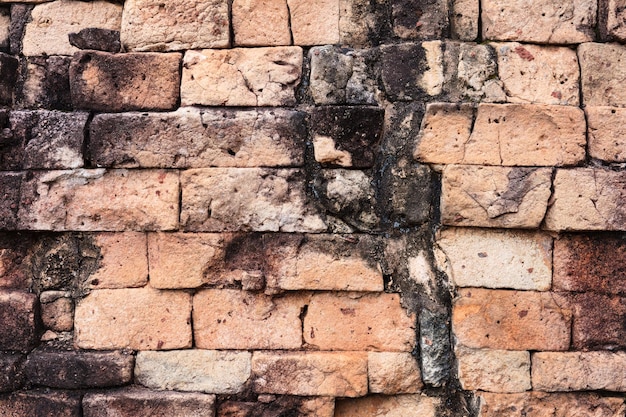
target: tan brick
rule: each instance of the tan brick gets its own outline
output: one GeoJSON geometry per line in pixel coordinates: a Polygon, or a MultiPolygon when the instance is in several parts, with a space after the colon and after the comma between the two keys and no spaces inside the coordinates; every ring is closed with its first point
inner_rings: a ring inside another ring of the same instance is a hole
{"type": "Polygon", "coordinates": [[[480,393],[479,400],[480,408],[479,417],[560,417],[583,416],[606,417],[621,417],[626,410],[623,398],[602,397],[596,394],[585,393],[565,394],[552,394],[540,392],[530,392],[517,394],[504,394],[480,393]]]}
{"type": "Polygon", "coordinates": [[[545,104],[579,106],[579,71],[578,60],[575,50],[565,47],[542,46],[513,42],[492,44],[498,56],[498,73],[507,95],[507,101],[513,103],[541,103],[545,104]]]}
{"type": "Polygon", "coordinates": [[[451,165],[444,168],[442,181],[441,220],[444,225],[513,228],[537,228],[543,220],[551,192],[551,168],[518,168],[451,165]]]}
{"type": "Polygon", "coordinates": [[[235,46],[268,46],[291,45],[291,33],[289,23],[290,18],[286,0],[234,0],[232,6],[232,12],[234,39],[235,46]]]}
{"type": "Polygon", "coordinates": [[[620,139],[626,137],[626,109],[609,107],[597,107],[587,106],[585,109],[588,125],[588,135],[589,139],[588,148],[590,156],[604,161],[621,163],[626,162],[626,142],[620,139]]]}
{"type": "Polygon", "coordinates": [[[403,394],[418,393],[423,386],[418,361],[408,352],[368,352],[368,369],[369,393],[392,394],[403,394]]]}
{"type": "Polygon", "coordinates": [[[622,172],[601,169],[587,168],[579,168],[570,170],[560,169],[556,171],[553,186],[554,190],[551,199],[551,205],[546,213],[545,226],[547,230],[626,230],[626,208],[622,203],[626,194],[626,175],[622,172]]]}
{"type": "Polygon", "coordinates": [[[313,2],[305,0],[287,0],[290,13],[290,21],[294,44],[304,46],[315,45],[334,44],[339,42],[339,0],[320,0],[313,2]]]}
{"type": "Polygon", "coordinates": [[[122,5],[104,1],[96,1],[86,2],[71,0],[59,0],[35,6],[32,12],[32,18],[26,26],[23,39],[23,54],[27,56],[54,55],[71,55],[80,50],[69,43],[68,34],[76,32],[86,28],[97,28],[115,30],[120,30],[122,17],[122,5]]]}
{"type": "Polygon", "coordinates": [[[99,268],[91,275],[86,283],[87,288],[96,289],[130,288],[144,286],[148,281],[147,239],[145,233],[126,232],[124,233],[99,233],[94,235],[94,244],[99,247],[100,253],[98,263],[99,268]]]}
{"type": "Polygon", "coordinates": [[[415,317],[407,312],[400,304],[400,298],[398,294],[379,293],[375,294],[343,294],[324,293],[312,295],[303,324],[304,341],[310,345],[322,350],[362,350],[385,351],[411,351],[415,345],[415,317]]]}
{"type": "Polygon", "coordinates": [[[606,39],[621,42],[626,41],[626,15],[624,12],[624,7],[626,4],[623,0],[599,0],[599,21],[598,23],[601,39],[605,40],[606,39]]]}
{"type": "Polygon", "coordinates": [[[343,399],[337,400],[335,408],[335,417],[360,417],[364,416],[373,417],[404,417],[408,416],[431,417],[437,416],[437,410],[440,401],[439,399],[422,395],[399,395],[395,396],[371,396],[359,399],[343,399]]]}
{"type": "Polygon", "coordinates": [[[453,228],[441,230],[436,242],[446,256],[448,274],[453,280],[456,286],[464,287],[511,288],[513,289],[544,291],[550,289],[552,278],[552,238],[546,234],[533,232],[494,230],[482,230],[470,228],[453,228]]]}
{"type": "Polygon", "coordinates": [[[217,50],[187,51],[184,57],[181,90],[181,100],[183,106],[198,104],[202,105],[223,106],[289,106],[295,104],[295,88],[299,83],[302,69],[303,53],[301,47],[275,47],[273,48],[238,48],[226,50],[217,50]]]}
{"type": "Polygon", "coordinates": [[[493,40],[506,40],[561,44],[588,42],[593,40],[597,8],[597,2],[593,0],[552,0],[548,1],[536,0],[486,0],[481,3],[482,31],[483,38],[493,40]]]}
{"type": "Polygon", "coordinates": [[[464,41],[472,41],[476,40],[478,33],[480,9],[480,4],[478,0],[454,0],[452,5],[451,22],[452,38],[464,41]]]}
{"type": "Polygon", "coordinates": [[[626,68],[622,64],[626,59],[626,46],[614,44],[584,43],[577,48],[581,71],[583,103],[586,106],[607,106],[626,107],[626,68]]]}
{"type": "Polygon", "coordinates": [[[135,377],[138,384],[151,388],[161,390],[196,391],[218,394],[234,394],[240,392],[250,377],[251,371],[251,353],[247,352],[200,350],[195,349],[163,352],[138,351],[135,369],[135,377]]]}
{"type": "Polygon", "coordinates": [[[284,394],[304,396],[322,396],[355,397],[362,396],[367,393],[367,354],[363,352],[254,352],[252,359],[252,379],[254,391],[258,393],[284,394]]]}
{"type": "Polygon", "coordinates": [[[461,348],[456,349],[456,358],[458,362],[458,375],[462,388],[466,390],[476,390],[505,393],[509,392],[523,392],[531,389],[530,358],[530,353],[526,351],[484,350],[461,348]]]}
{"type": "Polygon", "coordinates": [[[192,0],[165,2],[154,0],[129,0],[125,2],[121,34],[121,41],[128,50],[143,51],[165,51],[207,48],[224,48],[229,46],[229,28],[228,3],[222,0],[192,0]]]}
{"type": "Polygon", "coordinates": [[[200,291],[194,295],[193,303],[194,340],[197,347],[204,349],[299,349],[302,344],[302,325],[299,317],[306,302],[305,297],[296,296],[274,297],[237,290],[223,289],[209,289],[200,291]]]}
{"type": "Polygon", "coordinates": [[[515,350],[567,350],[570,345],[570,333],[571,313],[565,299],[555,294],[549,293],[479,289],[461,289],[453,306],[452,320],[453,330],[459,344],[464,347],[515,350]]]}
{"type": "Polygon", "coordinates": [[[148,288],[133,289],[95,290],[77,304],[75,316],[75,340],[78,347],[86,349],[110,349],[125,348],[137,350],[168,349],[185,348],[190,347],[192,342],[191,327],[191,297],[188,293],[160,291],[148,288]]]}
{"type": "Polygon", "coordinates": [[[42,322],[45,328],[58,332],[67,331],[71,331],[73,327],[74,315],[74,303],[70,294],[62,291],[46,291],[41,293],[40,297],[41,313],[42,322]]]}
{"type": "Polygon", "coordinates": [[[626,353],[622,352],[537,352],[532,355],[532,382],[534,390],[545,391],[567,391],[590,390],[600,390],[626,392],[626,353]]]}

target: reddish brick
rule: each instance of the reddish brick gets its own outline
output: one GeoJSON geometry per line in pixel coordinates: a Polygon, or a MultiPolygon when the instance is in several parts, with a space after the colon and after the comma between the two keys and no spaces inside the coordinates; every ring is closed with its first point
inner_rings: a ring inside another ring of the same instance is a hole
{"type": "Polygon", "coordinates": [[[0,175],[0,229],[7,230],[14,230],[17,226],[18,211],[20,198],[20,189],[24,176],[22,173],[6,172],[2,172],[0,175]]]}
{"type": "Polygon", "coordinates": [[[80,394],[66,391],[33,390],[33,391],[14,392],[13,394],[0,396],[0,415],[4,417],[29,417],[33,416],[76,417],[81,417],[80,394]]]}
{"type": "Polygon", "coordinates": [[[0,290],[0,335],[0,350],[6,350],[27,351],[33,348],[37,342],[38,330],[38,315],[39,306],[37,297],[35,294],[23,292],[0,290]]]}
{"type": "Polygon", "coordinates": [[[626,328],[624,324],[626,320],[626,297],[610,296],[592,293],[583,293],[571,295],[571,303],[574,316],[572,334],[574,346],[579,349],[613,349],[626,347],[626,328]]]}

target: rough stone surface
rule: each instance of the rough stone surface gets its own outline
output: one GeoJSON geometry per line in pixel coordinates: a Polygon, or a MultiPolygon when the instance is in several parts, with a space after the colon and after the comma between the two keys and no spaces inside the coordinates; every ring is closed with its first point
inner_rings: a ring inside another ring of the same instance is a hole
{"type": "Polygon", "coordinates": [[[451,16],[451,30],[453,38],[465,41],[474,41],[478,35],[478,31],[480,8],[480,4],[478,0],[454,0],[452,5],[451,16]]]}
{"type": "Polygon", "coordinates": [[[7,104],[11,104],[13,95],[15,82],[17,78],[18,62],[19,62],[16,58],[4,53],[0,52],[0,105],[7,104]]]}
{"type": "Polygon", "coordinates": [[[252,380],[254,391],[258,393],[287,394],[305,396],[317,396],[353,397],[364,396],[367,392],[367,354],[362,352],[254,352],[252,359],[252,380]]]}
{"type": "Polygon", "coordinates": [[[114,53],[120,52],[121,48],[120,35],[120,31],[118,30],[103,29],[97,28],[86,28],[74,33],[69,33],[69,41],[71,45],[82,50],[88,49],[114,53]]]}
{"type": "Polygon", "coordinates": [[[23,385],[24,381],[23,370],[24,356],[19,354],[2,353],[4,354],[0,354],[0,392],[10,392],[18,389],[23,385]]]}
{"type": "Polygon", "coordinates": [[[19,351],[26,352],[33,348],[37,342],[39,326],[38,318],[39,308],[37,297],[33,294],[19,291],[0,290],[0,329],[3,336],[0,339],[0,350],[11,351],[19,351]]]}
{"type": "Polygon", "coordinates": [[[72,109],[72,103],[70,90],[69,73],[69,69],[71,61],[71,57],[65,56],[30,56],[22,59],[22,64],[21,73],[16,86],[15,97],[15,102],[18,106],[26,108],[40,108],[49,109],[68,110],[72,109]]]}
{"type": "Polygon", "coordinates": [[[572,329],[573,344],[577,349],[584,350],[616,349],[625,347],[626,330],[623,325],[626,318],[626,298],[622,297],[603,295],[590,292],[586,293],[574,294],[570,297],[574,317],[572,329]]]}
{"type": "Polygon", "coordinates": [[[26,26],[23,41],[23,54],[27,56],[56,55],[71,55],[80,50],[70,44],[68,35],[86,28],[95,28],[115,30],[120,30],[122,15],[122,5],[104,1],[97,1],[85,2],[69,0],[60,0],[35,6],[32,11],[31,20],[26,26]]]}
{"type": "Polygon", "coordinates": [[[187,51],[184,55],[181,91],[182,106],[187,106],[196,104],[214,106],[289,106],[295,104],[295,89],[299,82],[302,69],[303,53],[301,47],[275,47],[273,48],[239,48],[224,50],[187,51]]]}
{"type": "Polygon", "coordinates": [[[124,3],[124,12],[122,21],[121,40],[126,49],[136,51],[165,51],[206,48],[224,48],[229,46],[229,16],[228,3],[221,0],[211,0],[207,1],[191,0],[172,2],[163,2],[155,0],[131,0],[124,3]]]}
{"type": "Polygon", "coordinates": [[[387,394],[391,395],[396,394],[400,394],[419,393],[423,385],[421,379],[419,365],[416,359],[409,352],[368,352],[368,370],[369,392],[374,393],[387,394]]]}
{"type": "Polygon", "coordinates": [[[578,55],[581,71],[582,97],[584,106],[607,106],[626,107],[626,69],[622,63],[626,61],[626,46],[617,44],[583,43],[578,48],[578,55]]]}
{"type": "Polygon", "coordinates": [[[30,249],[33,244],[35,239],[31,236],[27,234],[20,234],[20,239],[16,239],[16,234],[12,233],[2,232],[0,235],[0,288],[18,289],[25,290],[30,289],[33,282],[33,274],[23,266],[28,264],[30,249]]]}
{"type": "Polygon", "coordinates": [[[598,11],[599,15],[598,28],[602,40],[606,40],[622,42],[626,41],[626,15],[624,12],[626,4],[623,0],[600,0],[598,6],[599,10],[598,11]]]}
{"type": "Polygon", "coordinates": [[[421,40],[432,39],[440,39],[447,31],[449,24],[448,9],[449,5],[447,1],[439,0],[395,0],[391,2],[393,28],[394,34],[403,39],[417,39],[421,40]]]}
{"type": "Polygon", "coordinates": [[[66,331],[71,331],[73,327],[74,308],[74,304],[69,293],[61,291],[46,291],[41,293],[40,297],[41,315],[42,322],[45,328],[50,330],[59,332],[66,331]]]}
{"type": "Polygon", "coordinates": [[[451,165],[444,168],[442,181],[441,222],[446,225],[514,228],[535,228],[540,225],[544,217],[551,192],[551,168],[516,168],[451,165]]]}
{"type": "Polygon", "coordinates": [[[533,368],[532,373],[532,382],[534,390],[545,391],[561,391],[600,390],[626,392],[626,354],[621,352],[538,352],[532,355],[533,368]]]}
{"type": "Polygon", "coordinates": [[[322,350],[363,350],[386,351],[411,351],[415,345],[415,318],[402,308],[398,294],[379,293],[362,295],[358,294],[316,294],[311,297],[303,325],[304,341],[310,345],[322,350]]]}
{"type": "Polygon", "coordinates": [[[317,397],[313,398],[289,396],[278,396],[268,395],[261,399],[261,395],[258,402],[244,401],[226,401],[222,402],[217,411],[217,417],[271,417],[279,415],[295,415],[303,417],[334,417],[334,399],[327,397],[317,397]]]}
{"type": "Polygon", "coordinates": [[[138,167],[185,168],[198,168],[215,166],[228,167],[285,166],[298,166],[303,164],[304,143],[306,135],[303,113],[289,110],[222,110],[183,108],[171,113],[129,113],[96,115],[90,126],[90,137],[89,150],[92,161],[96,166],[134,168],[138,167]]]}
{"type": "Polygon", "coordinates": [[[20,227],[27,230],[102,230],[106,231],[131,230],[171,230],[178,226],[178,173],[167,171],[137,171],[96,169],[96,170],[51,171],[34,173],[30,179],[24,182],[22,187],[19,213],[20,227]]]}
{"type": "Polygon", "coordinates": [[[620,138],[626,137],[626,109],[607,107],[597,107],[587,106],[585,109],[588,125],[588,148],[590,156],[607,162],[613,162],[622,163],[626,162],[626,144],[620,138]]]}
{"type": "Polygon", "coordinates": [[[15,230],[18,222],[18,213],[20,197],[20,188],[24,177],[24,173],[6,172],[2,172],[0,175],[0,199],[0,227],[4,230],[15,230]]]}
{"type": "Polygon", "coordinates": [[[548,2],[537,0],[487,0],[481,2],[482,32],[483,38],[491,40],[505,40],[560,44],[591,42],[594,38],[594,29],[596,21],[597,2],[590,0],[577,0],[573,1],[555,0],[548,2]]]}
{"type": "Polygon", "coordinates": [[[435,417],[437,414],[438,399],[418,394],[416,395],[380,396],[371,396],[360,399],[344,399],[336,401],[335,412],[335,417],[357,417],[361,416],[376,417],[403,417],[408,416],[435,417]]]}
{"type": "Polygon", "coordinates": [[[436,311],[431,311],[425,308],[419,312],[419,344],[421,357],[422,379],[425,383],[437,387],[441,387],[447,382],[452,366],[453,357],[452,355],[450,325],[450,316],[448,312],[436,311]]]}
{"type": "Polygon", "coordinates": [[[304,177],[301,171],[290,169],[279,170],[261,169],[216,169],[197,169],[184,171],[181,175],[182,195],[182,206],[181,219],[182,227],[187,231],[272,231],[295,232],[320,232],[326,229],[325,224],[307,200],[304,191],[304,177]]]}
{"type": "Polygon", "coordinates": [[[0,51],[5,52],[10,52],[10,28],[11,24],[10,13],[10,8],[0,8],[0,51]]]}
{"type": "Polygon", "coordinates": [[[97,270],[90,274],[88,281],[85,283],[87,288],[96,289],[107,289],[140,287],[146,285],[148,278],[147,239],[145,233],[125,232],[123,233],[99,233],[94,236],[94,243],[100,250],[97,270]]]}
{"type": "Polygon", "coordinates": [[[138,352],[136,361],[135,374],[136,381],[140,384],[150,388],[162,390],[193,391],[220,394],[234,394],[242,390],[251,373],[251,352],[234,352],[203,350],[179,350],[181,351],[157,352],[138,352]]]}
{"type": "Polygon", "coordinates": [[[391,22],[388,21],[387,8],[388,2],[385,0],[339,0],[339,26],[340,42],[343,44],[358,47],[376,46],[384,35],[391,32],[391,22]]]}
{"type": "Polygon", "coordinates": [[[445,260],[449,275],[457,286],[462,287],[511,288],[513,289],[546,291],[550,289],[552,281],[552,238],[544,233],[500,230],[496,231],[461,228],[443,229],[437,239],[437,244],[445,254],[445,260]]]}
{"type": "Polygon", "coordinates": [[[570,345],[570,326],[572,314],[567,304],[567,300],[555,294],[548,293],[477,289],[460,289],[459,296],[454,303],[452,315],[452,324],[455,336],[459,344],[466,347],[514,350],[567,350],[570,345]]]}
{"type": "Polygon", "coordinates": [[[272,46],[291,45],[290,16],[286,0],[235,0],[232,4],[232,20],[234,36],[234,44],[237,46],[272,46]]]}
{"type": "Polygon", "coordinates": [[[0,396],[0,413],[4,417],[44,416],[67,417],[81,417],[81,399],[79,394],[65,391],[32,390],[28,391],[18,391],[13,393],[0,396]]]}
{"type": "Polygon", "coordinates": [[[180,88],[180,66],[181,55],[176,53],[167,54],[143,53],[112,54],[97,51],[83,51],[75,54],[70,65],[70,84],[72,100],[75,107],[92,110],[114,112],[136,110],[171,110],[177,106],[180,88]]]}
{"type": "Polygon", "coordinates": [[[578,168],[569,170],[561,169],[557,170],[553,183],[554,190],[551,199],[551,205],[546,215],[545,226],[549,230],[626,230],[626,209],[621,205],[626,191],[626,177],[623,172],[619,172],[601,169],[587,168],[578,168]]]}
{"type": "Polygon", "coordinates": [[[86,349],[109,349],[126,348],[140,350],[190,348],[192,342],[191,317],[191,296],[183,292],[172,292],[160,291],[148,288],[139,289],[94,290],[76,306],[75,321],[75,340],[78,347],[86,349]]]}
{"type": "Polygon", "coordinates": [[[466,390],[477,390],[493,392],[523,392],[531,389],[530,358],[530,353],[526,351],[482,350],[459,348],[456,352],[456,357],[458,361],[458,375],[462,388],[466,390]]]}
{"type": "Polygon", "coordinates": [[[290,23],[293,40],[294,45],[312,45],[335,44],[339,42],[339,0],[319,0],[314,3],[306,0],[287,0],[290,14],[290,23]]]}

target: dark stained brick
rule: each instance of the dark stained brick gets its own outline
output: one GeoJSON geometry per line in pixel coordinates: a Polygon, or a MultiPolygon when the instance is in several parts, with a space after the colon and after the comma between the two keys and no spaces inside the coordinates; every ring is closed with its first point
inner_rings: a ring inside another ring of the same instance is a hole
{"type": "Polygon", "coordinates": [[[5,417],[81,417],[80,402],[80,395],[76,393],[59,391],[37,390],[25,391],[0,396],[0,416],[5,417]]]}
{"type": "Polygon", "coordinates": [[[571,295],[571,304],[573,312],[573,327],[572,334],[574,347],[578,349],[595,349],[622,348],[626,347],[626,297],[612,296],[590,293],[583,293],[571,295]]]}
{"type": "Polygon", "coordinates": [[[8,392],[16,390],[22,386],[24,378],[22,370],[25,357],[24,355],[14,354],[0,353],[0,392],[8,392]]]}
{"type": "Polygon", "coordinates": [[[16,86],[15,99],[16,105],[22,108],[37,108],[63,110],[70,110],[72,107],[71,102],[69,82],[69,67],[71,58],[66,56],[59,56],[37,57],[34,56],[22,58],[21,63],[20,75],[16,86]]]}
{"type": "Polygon", "coordinates": [[[0,105],[5,104],[11,104],[15,83],[17,79],[18,61],[15,57],[0,52],[0,105]]]}
{"type": "Polygon", "coordinates": [[[37,341],[38,327],[38,301],[36,295],[29,293],[18,291],[14,291],[0,290],[0,336],[0,350],[28,351],[34,347],[37,341]]]}
{"type": "Polygon", "coordinates": [[[69,40],[70,44],[80,49],[89,49],[115,53],[120,51],[121,45],[119,31],[99,28],[86,28],[76,33],[69,33],[69,40]]]}

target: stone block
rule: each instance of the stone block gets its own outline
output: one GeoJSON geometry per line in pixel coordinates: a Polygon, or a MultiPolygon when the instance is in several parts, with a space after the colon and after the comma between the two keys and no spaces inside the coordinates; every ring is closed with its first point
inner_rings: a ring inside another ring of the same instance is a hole
{"type": "Polygon", "coordinates": [[[234,45],[239,46],[282,46],[291,44],[290,12],[287,4],[287,0],[235,0],[232,4],[232,21],[234,37],[234,45]]]}
{"type": "Polygon", "coordinates": [[[32,349],[38,343],[39,323],[39,304],[35,294],[18,291],[4,290],[0,290],[0,332],[3,336],[0,340],[0,350],[26,352],[32,349]]]}
{"type": "MultiPolygon", "coordinates": [[[[10,18],[11,24],[9,28],[9,35],[10,53],[14,55],[18,55],[22,53],[22,40],[26,24],[31,20],[31,12],[34,7],[33,1],[32,0],[19,4],[10,4],[10,18]]],[[[8,0],[0,0],[0,3],[8,3],[8,0]]],[[[39,3],[44,1],[35,1],[39,3]]]]}
{"type": "Polygon", "coordinates": [[[10,7],[0,8],[0,51],[5,52],[10,52],[10,28],[11,24],[10,13],[10,7]]]}
{"type": "Polygon", "coordinates": [[[454,333],[459,345],[472,348],[480,348],[514,350],[567,350],[570,345],[570,327],[572,313],[565,298],[552,293],[521,291],[491,290],[473,288],[460,290],[458,298],[454,302],[452,314],[452,324],[454,333]]]}
{"type": "Polygon", "coordinates": [[[509,288],[513,289],[545,291],[550,289],[552,282],[552,238],[547,234],[532,232],[496,230],[495,231],[466,228],[442,229],[437,239],[437,244],[444,253],[446,265],[441,266],[448,269],[448,276],[452,278],[456,286],[464,287],[509,288]]]}
{"type": "Polygon", "coordinates": [[[585,293],[572,294],[570,298],[573,314],[572,338],[574,347],[580,350],[587,350],[614,349],[626,347],[626,330],[623,324],[626,319],[626,298],[622,296],[610,296],[589,292],[585,293]]]}
{"type": "Polygon", "coordinates": [[[18,220],[18,213],[20,202],[20,191],[24,175],[23,173],[9,172],[0,172],[0,229],[5,230],[14,230],[17,228],[18,220]]]}
{"type": "Polygon", "coordinates": [[[459,165],[449,165],[444,168],[442,180],[441,220],[444,225],[512,228],[537,228],[541,223],[545,215],[551,191],[551,178],[552,170],[548,168],[518,168],[459,165]]]}
{"type": "Polygon", "coordinates": [[[72,110],[72,103],[70,89],[69,72],[71,57],[65,56],[29,56],[22,59],[22,65],[21,74],[17,84],[14,97],[16,105],[25,108],[35,108],[65,110],[72,110]]]}
{"type": "MultiPolygon", "coordinates": [[[[24,382],[23,367],[25,356],[20,354],[2,353],[0,356],[0,392],[10,392],[21,388],[24,382]]],[[[0,410],[2,410],[1,405],[0,410]]]]}
{"type": "Polygon", "coordinates": [[[92,162],[97,166],[107,167],[142,168],[156,167],[165,168],[240,167],[298,166],[303,165],[306,134],[304,113],[285,109],[265,110],[229,110],[182,108],[172,113],[128,113],[96,115],[91,124],[89,150],[92,162]]]}
{"type": "Polygon", "coordinates": [[[93,235],[94,243],[99,249],[98,268],[91,274],[85,284],[87,288],[96,289],[107,289],[141,287],[145,285],[148,281],[147,237],[144,233],[128,232],[122,233],[100,233],[93,235]]]}
{"type": "Polygon", "coordinates": [[[36,239],[33,235],[22,233],[18,234],[3,232],[0,235],[0,288],[28,290],[32,287],[32,279],[33,275],[29,268],[25,268],[30,258],[30,250],[36,239]],[[16,236],[20,236],[19,240],[16,236]]]}
{"type": "Polygon", "coordinates": [[[626,61],[626,46],[617,44],[584,43],[578,46],[578,55],[581,72],[582,101],[585,107],[594,106],[605,106],[626,107],[626,69],[621,63],[626,61]]]}
{"type": "Polygon", "coordinates": [[[362,352],[254,352],[252,359],[252,382],[254,391],[258,393],[281,394],[304,396],[321,396],[354,397],[364,396],[367,392],[367,354],[362,352]]]}
{"type": "Polygon", "coordinates": [[[423,386],[418,361],[408,352],[368,352],[368,370],[369,392],[374,393],[393,395],[402,394],[419,393],[423,386]]]}
{"type": "Polygon", "coordinates": [[[313,45],[335,44],[339,42],[339,0],[319,0],[314,3],[306,0],[287,0],[287,4],[290,12],[290,26],[294,45],[308,46],[313,45]]]}
{"type": "Polygon", "coordinates": [[[183,292],[171,292],[155,290],[150,288],[105,290],[93,291],[78,303],[75,314],[75,343],[81,349],[119,349],[152,350],[184,348],[192,347],[191,318],[191,296],[183,292]]]}
{"type": "Polygon", "coordinates": [[[280,396],[267,395],[259,396],[258,402],[244,401],[228,400],[221,403],[217,410],[217,417],[271,417],[279,415],[296,415],[302,417],[334,417],[334,398],[328,397],[312,397],[280,396]]]}
{"type": "Polygon", "coordinates": [[[340,350],[405,351],[410,352],[415,346],[415,316],[407,312],[400,304],[400,298],[398,294],[379,293],[375,294],[340,294],[324,293],[312,295],[303,324],[304,342],[320,350],[340,350]]]}
{"type": "Polygon", "coordinates": [[[358,399],[343,399],[337,400],[335,408],[335,417],[357,417],[361,416],[376,417],[398,417],[409,416],[434,417],[438,415],[437,411],[441,401],[437,398],[425,396],[421,394],[414,395],[380,396],[370,396],[358,399]]]}
{"type": "Polygon", "coordinates": [[[156,0],[129,0],[124,5],[124,11],[121,28],[121,40],[126,49],[133,51],[167,51],[208,48],[225,48],[229,46],[229,14],[228,3],[221,0],[189,0],[164,3],[156,0]]]}
{"type": "Polygon", "coordinates": [[[184,55],[181,90],[181,105],[188,106],[197,104],[212,106],[291,106],[296,103],[295,90],[300,81],[302,71],[303,53],[301,47],[275,47],[271,48],[238,48],[226,50],[215,50],[187,51],[184,55]]]}
{"type": "Polygon", "coordinates": [[[0,395],[0,414],[4,417],[47,416],[64,417],[82,417],[80,394],[67,391],[53,391],[37,389],[38,390],[18,391],[11,394],[0,395]]]}
{"type": "Polygon", "coordinates": [[[82,50],[95,50],[114,53],[117,53],[121,51],[120,31],[116,30],[96,28],[86,28],[77,32],[69,34],[69,41],[71,45],[82,50]]]}
{"type": "Polygon", "coordinates": [[[451,8],[451,13],[450,22],[452,37],[463,41],[474,41],[478,36],[478,32],[480,13],[480,5],[478,0],[453,0],[451,8]]]}
{"type": "Polygon", "coordinates": [[[8,105],[12,104],[15,84],[17,79],[18,69],[18,60],[14,57],[0,51],[0,105],[8,105]]]}
{"type": "Polygon", "coordinates": [[[22,184],[19,214],[19,227],[28,230],[98,230],[111,231],[134,230],[172,230],[178,226],[178,173],[170,171],[138,171],[93,169],[89,170],[43,171],[34,173],[22,184]]]}
{"type": "Polygon", "coordinates": [[[339,0],[339,33],[340,43],[344,45],[350,45],[353,47],[365,47],[378,45],[383,37],[391,31],[391,23],[388,19],[387,10],[388,3],[384,0],[339,0]]]}
{"type": "Polygon", "coordinates": [[[314,47],[309,51],[309,58],[311,63],[310,86],[309,86],[312,97],[316,104],[334,104],[346,102],[346,91],[347,85],[352,75],[354,64],[354,55],[343,52],[340,48],[330,45],[314,47]]]}
{"type": "Polygon", "coordinates": [[[625,12],[626,4],[623,0],[600,0],[598,6],[598,30],[600,34],[600,38],[603,40],[622,42],[626,41],[626,16],[625,12]]]}
{"type": "Polygon", "coordinates": [[[45,328],[57,332],[70,331],[73,329],[74,307],[74,303],[70,293],[61,291],[46,291],[41,293],[40,297],[41,315],[42,322],[45,328]]]}
{"type": "Polygon", "coordinates": [[[391,3],[393,30],[394,34],[402,39],[416,39],[420,40],[437,39],[444,37],[449,27],[449,5],[447,1],[439,0],[430,0],[426,1],[418,0],[392,0],[391,3]]]}
{"type": "Polygon", "coordinates": [[[178,104],[180,86],[180,68],[181,55],[177,53],[162,54],[152,53],[139,53],[113,54],[97,51],[83,51],[75,54],[70,65],[70,86],[73,105],[77,108],[109,112],[115,112],[137,110],[173,110],[178,104]]]}
{"type": "Polygon", "coordinates": [[[250,377],[251,371],[251,353],[247,352],[200,350],[186,350],[162,352],[139,352],[136,359],[135,378],[138,384],[151,388],[161,390],[194,391],[219,394],[234,394],[240,392],[250,377]]]}
{"type": "Polygon", "coordinates": [[[70,44],[68,34],[87,28],[95,28],[115,30],[119,30],[121,26],[122,14],[122,5],[104,1],[96,1],[86,2],[71,0],[60,0],[37,5],[33,8],[30,21],[26,25],[23,40],[23,55],[28,56],[57,55],[71,55],[79,50],[70,44]]]}
{"type": "Polygon", "coordinates": [[[549,230],[626,230],[626,209],[622,203],[626,190],[626,176],[623,172],[607,170],[600,168],[578,168],[569,170],[563,169],[557,169],[553,184],[553,193],[551,197],[551,205],[547,212],[545,220],[545,228],[549,230]]]}
{"type": "Polygon", "coordinates": [[[626,109],[611,107],[599,107],[587,106],[585,110],[588,126],[588,147],[589,155],[594,158],[609,162],[621,163],[626,162],[626,142],[622,139],[626,137],[626,109]]]}
{"type": "Polygon", "coordinates": [[[530,353],[525,351],[490,350],[486,349],[482,350],[460,348],[455,352],[458,363],[458,375],[462,389],[504,393],[523,392],[531,389],[531,370],[530,353]]]}

